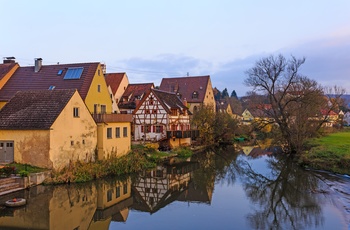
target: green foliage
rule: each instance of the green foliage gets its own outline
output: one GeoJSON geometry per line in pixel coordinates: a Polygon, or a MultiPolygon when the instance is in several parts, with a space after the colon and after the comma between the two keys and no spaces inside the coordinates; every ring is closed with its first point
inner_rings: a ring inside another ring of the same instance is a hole
{"type": "Polygon", "coordinates": [[[211,106],[201,106],[198,111],[194,112],[191,122],[192,127],[196,127],[199,130],[200,134],[200,138],[201,144],[210,145],[214,144],[214,129],[215,115],[214,108],[211,106]]]}
{"type": "Polygon", "coordinates": [[[26,177],[29,176],[29,172],[25,170],[21,170],[17,173],[22,177],[26,177]]]}
{"type": "Polygon", "coordinates": [[[11,174],[15,174],[17,171],[16,167],[14,166],[7,165],[5,166],[4,167],[0,169],[0,175],[7,177],[11,175],[11,174]]]}
{"type": "Polygon", "coordinates": [[[177,157],[181,158],[186,159],[192,156],[193,155],[193,151],[191,149],[184,147],[182,148],[178,148],[172,151],[172,153],[176,154],[177,156],[177,157]]]}
{"type": "Polygon", "coordinates": [[[305,143],[305,145],[308,149],[307,153],[299,155],[299,161],[302,166],[326,170],[334,172],[341,173],[350,174],[350,142],[349,144],[350,132],[338,132],[323,137],[310,140],[305,143]]]}

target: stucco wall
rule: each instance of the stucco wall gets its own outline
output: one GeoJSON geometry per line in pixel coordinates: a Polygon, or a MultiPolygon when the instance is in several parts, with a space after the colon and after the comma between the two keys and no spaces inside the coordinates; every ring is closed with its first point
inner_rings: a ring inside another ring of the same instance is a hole
{"type": "Polygon", "coordinates": [[[172,139],[173,138],[169,139],[169,143],[171,148],[174,148],[182,146],[189,146],[191,143],[191,138],[178,138],[172,139]]]}
{"type": "Polygon", "coordinates": [[[53,164],[49,157],[50,143],[50,130],[0,130],[0,140],[14,141],[14,161],[20,163],[25,163],[36,166],[46,168],[52,168],[53,164]]]}
{"type": "Polygon", "coordinates": [[[95,104],[99,105],[97,113],[101,113],[101,105],[106,105],[106,113],[111,113],[112,111],[112,101],[110,97],[105,79],[100,64],[97,69],[94,77],[91,84],[87,95],[85,99],[86,106],[87,106],[91,114],[92,113],[94,112],[94,104],[95,104]],[[98,92],[98,85],[100,85],[100,92],[98,92]],[[100,75],[97,75],[99,71],[100,75]]]}
{"type": "Polygon", "coordinates": [[[50,158],[53,163],[53,168],[59,169],[69,164],[70,161],[74,161],[81,160],[87,162],[95,160],[95,152],[97,144],[97,127],[92,117],[78,93],[76,92],[71,99],[65,108],[61,113],[52,126],[50,131],[51,135],[50,143],[51,147],[50,152],[50,158]],[[73,117],[73,107],[79,107],[79,117],[73,117]]]}
{"type": "Polygon", "coordinates": [[[126,154],[130,151],[131,141],[131,126],[130,122],[118,122],[114,123],[110,122],[111,123],[102,123],[98,124],[98,131],[99,135],[98,142],[98,160],[107,159],[110,157],[118,157],[126,154]],[[111,138],[107,138],[107,128],[112,128],[112,133],[111,138]],[[116,129],[118,126],[120,129],[120,137],[116,137],[116,129]],[[127,127],[127,137],[124,137],[123,132],[123,127],[127,127]]]}

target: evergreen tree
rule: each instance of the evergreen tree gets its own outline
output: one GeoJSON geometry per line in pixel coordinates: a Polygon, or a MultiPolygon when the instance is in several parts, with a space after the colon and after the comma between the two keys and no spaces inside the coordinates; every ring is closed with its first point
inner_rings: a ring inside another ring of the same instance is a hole
{"type": "Polygon", "coordinates": [[[238,98],[238,97],[235,90],[233,90],[230,97],[233,98],[239,99],[238,98]]]}
{"type": "Polygon", "coordinates": [[[226,87],[222,92],[221,98],[223,99],[227,97],[229,97],[228,91],[226,87]]]}

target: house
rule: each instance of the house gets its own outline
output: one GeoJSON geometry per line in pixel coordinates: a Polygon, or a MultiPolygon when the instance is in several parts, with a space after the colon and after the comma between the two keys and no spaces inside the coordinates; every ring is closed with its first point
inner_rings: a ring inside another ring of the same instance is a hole
{"type": "Polygon", "coordinates": [[[34,90],[77,89],[84,102],[91,113],[111,113],[112,109],[112,103],[103,74],[103,70],[100,62],[88,63],[62,64],[52,65],[43,65],[43,60],[40,58],[35,58],[34,66],[22,67],[18,67],[11,77],[9,78],[0,91],[0,108],[10,100],[18,91],[34,90]]]}
{"type": "Polygon", "coordinates": [[[100,160],[107,159],[111,157],[117,157],[125,155],[131,150],[131,130],[132,114],[93,114],[93,116],[97,125],[98,140],[97,147],[98,159],[100,160]]]}
{"type": "Polygon", "coordinates": [[[73,89],[67,90],[60,90],[37,90],[21,91],[16,93],[2,109],[0,113],[0,162],[4,163],[15,162],[51,169],[61,169],[70,163],[79,160],[89,162],[95,160],[95,151],[97,143],[97,127],[95,122],[77,90],[73,89]]]}
{"type": "Polygon", "coordinates": [[[319,114],[315,115],[319,118],[318,119],[324,120],[323,127],[332,127],[337,123],[339,116],[337,113],[331,110],[332,111],[328,111],[327,109],[321,109],[319,114]]]}
{"type": "Polygon", "coordinates": [[[128,78],[125,72],[121,73],[111,73],[105,74],[105,79],[108,87],[108,91],[110,92],[113,103],[112,104],[112,112],[115,113],[120,113],[118,106],[118,104],[122,97],[125,91],[128,86],[129,82],[128,78]]]}
{"type": "Polygon", "coordinates": [[[251,112],[247,109],[245,109],[242,114],[242,124],[247,125],[251,124],[254,120],[254,117],[251,112]]]}
{"type": "Polygon", "coordinates": [[[191,143],[190,114],[191,114],[187,108],[175,93],[171,93],[155,89],[151,89],[141,100],[133,113],[135,130],[134,131],[134,139],[138,141],[140,140],[145,141],[159,141],[168,138],[170,147],[175,147],[183,145],[190,145],[191,143]]]}
{"type": "Polygon", "coordinates": [[[138,83],[136,84],[129,84],[125,90],[120,100],[119,101],[118,106],[121,113],[123,113],[132,114],[135,109],[138,105],[138,103],[142,100],[143,96],[147,94],[150,90],[154,88],[154,84],[152,83],[138,83]]]}
{"type": "MultiPolygon", "coordinates": [[[[14,73],[19,67],[19,64],[15,62],[14,57],[8,57],[4,59],[3,64],[0,64],[0,91],[3,87],[14,73]]],[[[6,103],[0,103],[0,109],[6,103]]]]}
{"type": "Polygon", "coordinates": [[[215,101],[216,105],[216,112],[221,113],[226,113],[230,115],[230,116],[234,116],[233,115],[232,111],[231,106],[226,100],[222,99],[215,101]]]}
{"type": "Polygon", "coordinates": [[[343,119],[344,125],[349,126],[350,126],[350,111],[349,111],[345,113],[343,117],[343,119]]]}
{"type": "Polygon", "coordinates": [[[215,112],[215,102],[213,90],[209,74],[206,76],[193,76],[174,78],[163,78],[160,85],[159,89],[165,91],[174,93],[180,98],[187,101],[187,105],[189,109],[192,113],[199,109],[202,105],[212,107],[215,112]]]}
{"type": "Polygon", "coordinates": [[[131,124],[132,116],[122,116],[112,113],[112,101],[107,86],[104,75],[104,65],[98,62],[88,63],[63,64],[51,65],[42,65],[42,58],[36,58],[34,66],[22,67],[18,68],[0,91],[0,105],[7,102],[17,91],[36,90],[47,90],[52,91],[64,89],[77,89],[86,106],[98,125],[97,146],[97,151],[98,159],[104,159],[113,156],[126,154],[131,148],[131,124]],[[111,129],[115,131],[119,129],[123,132],[120,138],[115,135],[111,137],[111,129]]]}

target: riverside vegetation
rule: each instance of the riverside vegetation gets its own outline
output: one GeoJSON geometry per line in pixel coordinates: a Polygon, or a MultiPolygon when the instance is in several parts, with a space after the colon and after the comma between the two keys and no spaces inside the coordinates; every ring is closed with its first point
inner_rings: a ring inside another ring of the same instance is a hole
{"type": "Polygon", "coordinates": [[[332,133],[328,135],[318,138],[311,139],[305,142],[305,147],[308,149],[304,153],[299,155],[298,159],[300,164],[306,168],[310,168],[329,171],[331,172],[350,175],[350,129],[344,129],[343,131],[332,133]]]}
{"type": "Polygon", "coordinates": [[[91,180],[111,176],[120,176],[122,175],[136,173],[146,169],[154,168],[157,164],[163,161],[165,157],[174,156],[180,159],[184,159],[189,157],[194,153],[187,147],[175,149],[169,153],[157,151],[156,149],[141,145],[133,145],[132,150],[129,154],[119,157],[114,157],[109,159],[86,163],[80,161],[73,163],[61,170],[52,173],[52,177],[45,181],[46,184],[55,184],[76,182],[75,183],[91,181],[91,180]]]}

